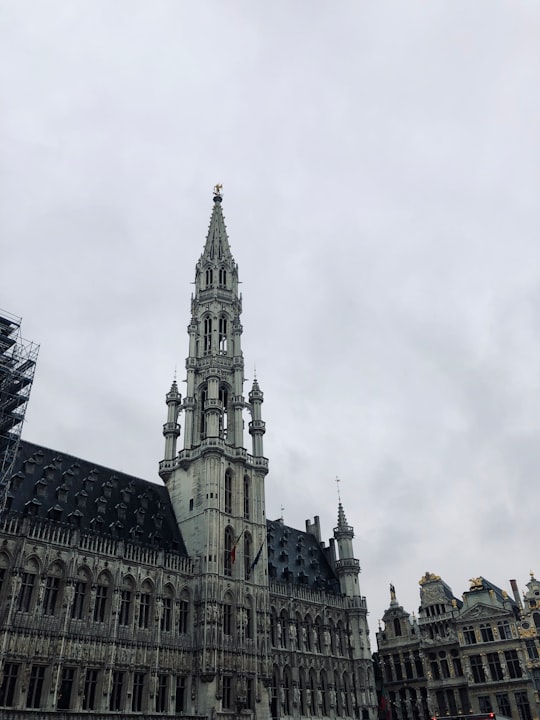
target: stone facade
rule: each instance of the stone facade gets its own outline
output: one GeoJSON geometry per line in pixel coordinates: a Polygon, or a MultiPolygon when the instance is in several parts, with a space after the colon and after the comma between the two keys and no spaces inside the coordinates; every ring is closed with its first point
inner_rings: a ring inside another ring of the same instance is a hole
{"type": "Polygon", "coordinates": [[[165,453],[158,469],[164,484],[155,484],[22,440],[0,520],[0,716],[9,720],[53,715],[57,718],[108,717],[287,718],[314,717],[375,719],[377,707],[367,623],[367,606],[358,584],[360,565],[353,552],[353,531],[339,502],[337,524],[329,544],[323,543],[317,516],[302,531],[265,518],[265,482],[269,464],[263,453],[262,392],[256,379],[245,398],[238,269],[231,253],[222,212],[222,197],[217,187],[205,249],[197,265],[188,336],[186,396],[182,398],[175,380],[166,396],[165,453]],[[249,414],[250,451],[244,447],[244,416],[249,414]]]}
{"type": "Polygon", "coordinates": [[[438,576],[427,572],[420,581],[420,605],[418,618],[410,616],[397,601],[395,591],[391,586],[391,602],[383,617],[384,627],[377,632],[378,660],[382,677],[383,692],[392,720],[427,720],[431,717],[487,712],[527,720],[538,719],[540,667],[537,636],[540,618],[531,616],[540,597],[540,586],[533,578],[529,584],[529,609],[524,609],[516,589],[513,598],[482,577],[472,579],[470,588],[460,600],[454,596],[450,587],[438,576]]]}

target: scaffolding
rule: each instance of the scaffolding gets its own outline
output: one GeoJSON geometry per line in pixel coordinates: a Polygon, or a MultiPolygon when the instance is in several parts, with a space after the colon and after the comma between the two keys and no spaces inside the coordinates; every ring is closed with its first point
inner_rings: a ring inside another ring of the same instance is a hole
{"type": "Polygon", "coordinates": [[[15,460],[32,383],[39,349],[39,345],[23,339],[21,335],[21,319],[0,309],[0,511],[4,506],[4,499],[15,460]]]}

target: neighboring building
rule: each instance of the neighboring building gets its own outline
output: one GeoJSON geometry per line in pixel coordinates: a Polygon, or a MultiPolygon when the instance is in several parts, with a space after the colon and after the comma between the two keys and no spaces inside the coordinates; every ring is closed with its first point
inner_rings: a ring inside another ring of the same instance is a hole
{"type": "MultiPolygon", "coordinates": [[[[397,602],[395,591],[391,587],[391,602],[383,617],[384,627],[377,632],[378,658],[382,676],[383,692],[391,712],[392,720],[426,720],[434,716],[495,712],[504,716],[528,720],[538,717],[540,672],[533,678],[534,668],[540,669],[538,640],[536,634],[540,621],[540,608],[532,623],[524,614],[514,581],[514,598],[509,597],[507,593],[481,577],[471,580],[471,587],[460,600],[453,596],[451,588],[438,576],[427,572],[421,579],[419,618],[411,617],[397,602]]],[[[540,584],[533,578],[528,586],[533,604],[530,608],[536,607],[536,592],[540,592],[540,584]]]]}
{"type": "Polygon", "coordinates": [[[165,452],[159,467],[164,487],[22,440],[11,476],[7,503],[1,519],[0,565],[0,717],[19,720],[54,710],[57,718],[190,716],[200,718],[285,718],[314,717],[375,719],[377,712],[365,600],[359,588],[359,563],[353,552],[353,531],[339,502],[337,526],[327,547],[322,541],[318,517],[301,531],[266,518],[264,484],[269,464],[263,452],[262,392],[256,379],[245,399],[237,264],[231,255],[221,207],[222,197],[217,187],[206,245],[197,265],[189,326],[186,395],[182,399],[175,381],[166,397],[165,452]],[[244,414],[249,413],[250,452],[244,447],[244,414]],[[177,448],[183,414],[182,448],[177,448]]]}

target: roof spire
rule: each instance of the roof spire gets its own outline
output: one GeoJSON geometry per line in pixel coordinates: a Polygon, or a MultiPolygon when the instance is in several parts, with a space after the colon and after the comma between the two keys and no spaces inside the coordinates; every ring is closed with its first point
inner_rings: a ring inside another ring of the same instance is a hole
{"type": "Polygon", "coordinates": [[[204,258],[213,262],[232,259],[232,256],[227,235],[221,204],[222,202],[222,184],[216,184],[213,189],[213,199],[214,203],[208,232],[205,246],[203,254],[204,258]]]}

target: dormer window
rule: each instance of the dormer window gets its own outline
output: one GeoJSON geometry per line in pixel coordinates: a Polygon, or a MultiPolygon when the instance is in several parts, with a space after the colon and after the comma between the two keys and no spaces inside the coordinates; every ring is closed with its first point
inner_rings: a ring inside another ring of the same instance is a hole
{"type": "Polygon", "coordinates": [[[105,498],[110,498],[112,493],[112,484],[110,481],[106,481],[108,482],[103,483],[102,488],[103,494],[105,498]]]}
{"type": "Polygon", "coordinates": [[[96,508],[97,512],[101,515],[105,514],[107,502],[106,498],[102,496],[101,496],[95,501],[96,505],[96,508]]]}
{"type": "Polygon", "coordinates": [[[62,483],[62,485],[57,487],[56,490],[56,495],[60,503],[61,502],[65,502],[67,499],[68,489],[66,485],[62,483]]]}

